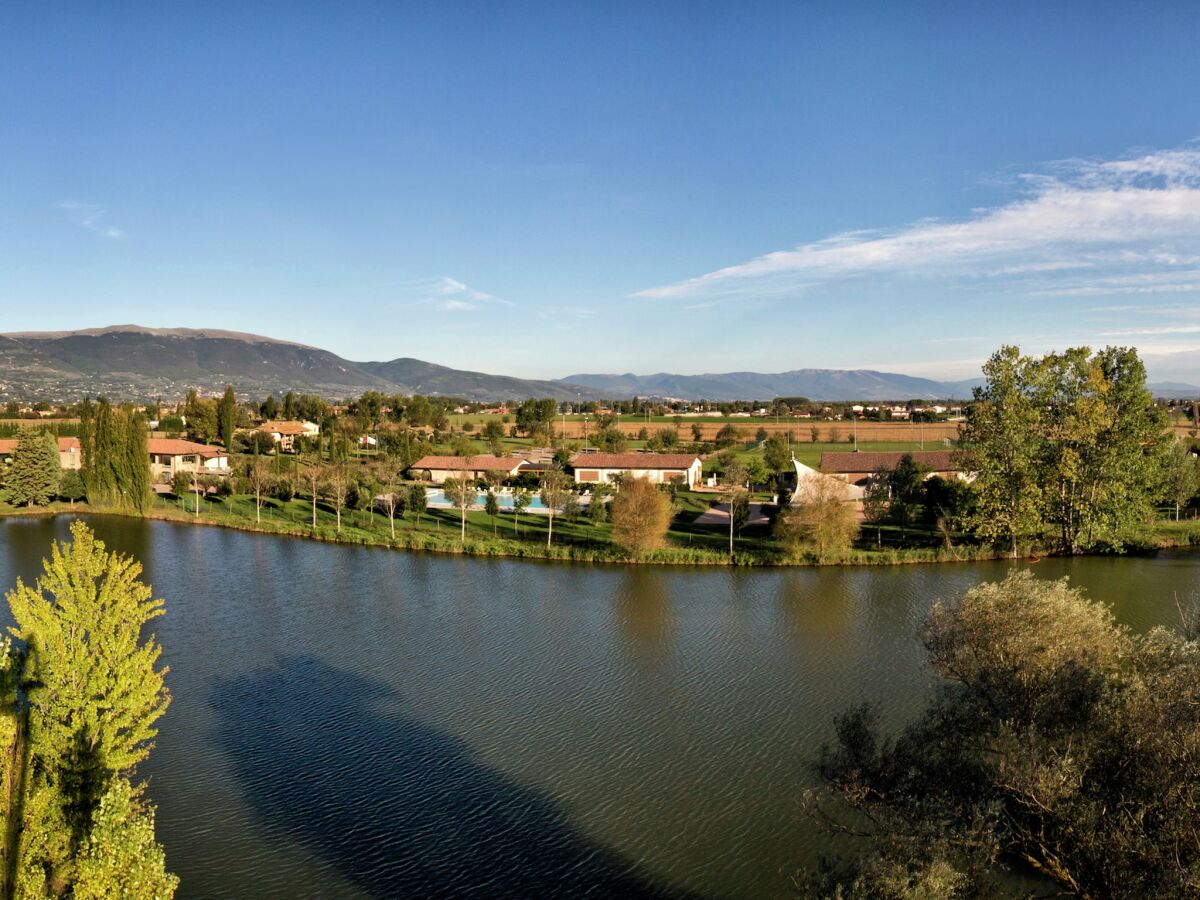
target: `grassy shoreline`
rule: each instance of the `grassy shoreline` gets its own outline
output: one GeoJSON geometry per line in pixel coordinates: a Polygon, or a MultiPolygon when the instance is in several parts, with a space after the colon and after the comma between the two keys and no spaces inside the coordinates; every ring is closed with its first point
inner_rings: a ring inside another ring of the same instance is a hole
{"type": "MultiPolygon", "coordinates": [[[[29,508],[0,505],[0,518],[42,517],[64,515],[110,515],[175,522],[334,543],[453,555],[617,565],[632,565],[785,568],[828,566],[885,566],[986,561],[1014,558],[1004,549],[980,546],[855,549],[821,558],[788,559],[764,537],[739,537],[732,560],[726,550],[707,545],[679,545],[680,535],[674,532],[669,546],[633,559],[604,540],[579,541],[568,523],[555,523],[556,540],[564,530],[563,541],[547,548],[544,541],[484,532],[494,527],[482,513],[469,513],[467,541],[460,543],[458,514],[454,511],[430,510],[415,527],[412,519],[398,520],[394,540],[384,517],[378,514],[343,514],[343,526],[340,535],[326,510],[320,510],[316,529],[310,523],[269,517],[258,523],[253,517],[254,503],[251,498],[247,516],[244,501],[213,510],[216,505],[208,502],[199,517],[169,501],[157,500],[144,517],[119,510],[56,502],[46,507],[29,508]]],[[[1200,520],[1158,522],[1139,533],[1129,549],[1130,554],[1200,546],[1200,520]]],[[[526,532],[544,536],[542,517],[526,515],[522,521],[526,532]]],[[[1043,548],[1023,548],[1016,558],[1036,558],[1059,555],[1043,548]]]]}

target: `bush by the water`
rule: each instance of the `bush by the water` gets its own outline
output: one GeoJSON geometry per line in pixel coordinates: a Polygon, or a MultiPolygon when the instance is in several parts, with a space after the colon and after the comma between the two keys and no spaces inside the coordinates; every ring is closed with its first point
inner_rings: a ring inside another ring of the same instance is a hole
{"type": "Polygon", "coordinates": [[[1181,631],[1158,627],[1140,636],[1115,623],[1109,610],[1062,581],[1039,581],[1023,570],[998,583],[978,585],[954,601],[934,606],[922,635],[931,666],[942,679],[925,713],[893,737],[881,733],[876,708],[863,705],[836,720],[837,742],[824,750],[816,767],[828,790],[811,798],[811,808],[834,830],[869,831],[872,849],[856,859],[829,862],[800,881],[811,896],[908,898],[977,896],[1004,893],[998,876],[1009,866],[1041,873],[1070,895],[1098,897],[1195,897],[1200,888],[1200,654],[1193,618],[1187,615],[1181,631]]]}

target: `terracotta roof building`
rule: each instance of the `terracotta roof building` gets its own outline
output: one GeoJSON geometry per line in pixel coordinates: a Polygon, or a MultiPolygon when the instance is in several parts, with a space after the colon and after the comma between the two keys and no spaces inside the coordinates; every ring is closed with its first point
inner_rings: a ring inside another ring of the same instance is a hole
{"type": "Polygon", "coordinates": [[[572,457],[570,461],[576,483],[610,483],[614,478],[627,476],[645,478],[657,483],[671,483],[686,484],[690,490],[700,480],[702,469],[701,459],[693,454],[667,453],[620,453],[582,452],[572,457]]]}
{"type": "Polygon", "coordinates": [[[152,478],[157,481],[170,481],[177,472],[223,475],[228,473],[229,465],[229,455],[224,449],[180,439],[149,438],[148,443],[152,478]]]}
{"type": "Polygon", "coordinates": [[[320,433],[320,427],[316,423],[305,421],[277,420],[265,421],[253,430],[271,435],[274,441],[283,452],[291,452],[294,448],[296,438],[307,437],[317,437],[320,433]]]}
{"type": "MultiPolygon", "coordinates": [[[[82,466],[79,438],[73,437],[58,437],[57,442],[61,467],[65,470],[79,470],[82,466]]],[[[18,439],[1,439],[0,444],[0,460],[10,459],[16,448],[18,439]]]]}
{"type": "Polygon", "coordinates": [[[944,477],[961,477],[962,468],[958,451],[949,450],[931,451],[845,452],[828,452],[821,455],[820,470],[823,474],[838,476],[851,484],[864,485],[869,477],[880,469],[893,471],[905,455],[911,456],[915,462],[937,475],[944,477]]]}
{"type": "Polygon", "coordinates": [[[515,476],[527,463],[526,459],[513,457],[500,457],[485,454],[481,455],[461,456],[427,455],[413,463],[408,469],[414,475],[439,484],[450,478],[461,478],[465,475],[474,478],[483,477],[490,473],[500,473],[507,477],[515,476]]]}

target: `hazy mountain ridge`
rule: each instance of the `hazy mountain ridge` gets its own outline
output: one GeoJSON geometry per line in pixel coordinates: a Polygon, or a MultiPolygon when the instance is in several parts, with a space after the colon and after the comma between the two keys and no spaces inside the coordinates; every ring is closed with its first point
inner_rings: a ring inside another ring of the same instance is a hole
{"type": "Polygon", "coordinates": [[[777,373],[736,372],[693,375],[677,375],[669,373],[646,375],[574,374],[563,380],[585,385],[609,396],[661,396],[722,401],[801,396],[816,400],[889,400],[970,398],[970,387],[977,381],[943,382],[912,376],[868,370],[840,370],[807,368],[777,373]]]}
{"type": "Polygon", "coordinates": [[[588,389],[572,385],[463,371],[406,358],[383,362],[353,362],[319,348],[262,336],[214,329],[155,329],[126,325],[66,332],[0,334],[0,394],[1,398],[67,400],[103,393],[116,399],[179,396],[192,388],[215,393],[231,382],[242,394],[263,395],[291,390],[343,398],[371,389],[389,393],[421,393],[487,400],[551,396],[557,399],[595,398],[588,389]]]}
{"type": "Polygon", "coordinates": [[[592,399],[597,396],[595,392],[583,386],[574,385],[567,380],[547,381],[525,379],[454,369],[412,358],[399,358],[385,362],[356,363],[359,369],[388,381],[403,393],[414,393],[461,396],[484,400],[499,400],[532,397],[551,397],[558,400],[592,399]]]}
{"type": "MultiPolygon", "coordinates": [[[[967,399],[978,379],[948,382],[872,370],[799,369],[776,373],[736,372],[694,375],[660,374],[578,374],[555,380],[538,380],[455,369],[407,357],[384,361],[352,362],[328,351],[290,341],[218,329],[155,329],[125,325],[66,332],[0,334],[0,399],[67,401],[100,393],[118,399],[174,398],[193,388],[215,393],[231,382],[241,394],[259,396],[291,390],[338,398],[370,391],[464,397],[484,401],[547,397],[562,400],[643,397],[669,397],[709,401],[768,400],[782,396],[803,396],[813,400],[903,401],[909,399],[967,399]]],[[[1163,382],[1149,385],[1159,396],[1196,397],[1200,389],[1188,383],[1163,382]]]]}

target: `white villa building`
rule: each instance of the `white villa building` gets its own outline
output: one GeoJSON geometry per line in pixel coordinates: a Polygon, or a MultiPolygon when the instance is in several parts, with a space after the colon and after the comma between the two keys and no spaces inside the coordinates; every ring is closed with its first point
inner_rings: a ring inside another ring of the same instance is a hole
{"type": "Polygon", "coordinates": [[[691,490],[701,479],[702,463],[699,457],[692,454],[680,454],[639,452],[623,453],[581,452],[572,457],[570,463],[573,470],[575,482],[580,484],[611,483],[614,479],[627,476],[647,479],[655,483],[686,485],[691,490]]]}

